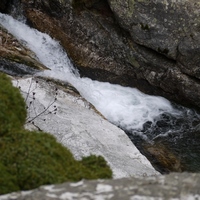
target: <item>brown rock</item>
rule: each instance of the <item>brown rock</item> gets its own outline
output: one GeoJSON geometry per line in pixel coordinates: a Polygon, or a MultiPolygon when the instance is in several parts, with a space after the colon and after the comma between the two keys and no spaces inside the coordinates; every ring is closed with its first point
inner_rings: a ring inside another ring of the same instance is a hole
{"type": "Polygon", "coordinates": [[[144,148],[143,150],[145,153],[148,159],[151,160],[152,165],[158,170],[163,173],[176,172],[180,172],[184,171],[184,167],[178,155],[175,155],[172,150],[170,150],[169,146],[168,146],[165,144],[157,142],[156,142],[152,144],[144,144],[143,147],[144,148]]]}
{"type": "Polygon", "coordinates": [[[27,65],[28,66],[37,70],[41,70],[48,69],[47,67],[40,63],[37,59],[36,55],[31,51],[25,47],[15,38],[2,27],[0,25],[0,44],[1,46],[0,51],[0,55],[1,59],[8,60],[12,62],[14,62],[27,65]]]}

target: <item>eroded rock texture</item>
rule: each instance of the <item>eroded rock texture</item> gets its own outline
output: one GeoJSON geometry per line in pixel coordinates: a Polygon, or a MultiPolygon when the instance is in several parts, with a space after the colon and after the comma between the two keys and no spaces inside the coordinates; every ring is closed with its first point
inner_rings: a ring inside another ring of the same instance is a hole
{"type": "MultiPolygon", "coordinates": [[[[195,0],[174,1],[170,0],[164,1],[152,0],[154,1],[142,0],[134,1],[134,0],[122,2],[118,0],[108,0],[113,11],[121,27],[129,32],[133,41],[140,45],[152,50],[156,52],[155,58],[160,54],[164,55],[165,60],[169,61],[171,59],[172,63],[168,65],[158,62],[158,67],[156,70],[150,69],[149,74],[147,69],[144,70],[144,77],[152,85],[160,87],[163,91],[168,92],[176,99],[183,101],[189,101],[191,104],[199,106],[199,95],[191,91],[194,89],[199,92],[199,71],[200,67],[199,60],[200,34],[199,30],[200,22],[200,13],[199,15],[200,6],[199,2],[195,0]]],[[[156,67],[155,62],[152,58],[152,65],[156,67]]]]}

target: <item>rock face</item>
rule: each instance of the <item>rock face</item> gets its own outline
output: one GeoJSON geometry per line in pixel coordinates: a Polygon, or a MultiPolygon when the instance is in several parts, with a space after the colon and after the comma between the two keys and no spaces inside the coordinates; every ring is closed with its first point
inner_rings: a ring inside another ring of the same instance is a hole
{"type": "Polygon", "coordinates": [[[186,0],[182,1],[160,1],[156,0],[150,1],[145,0],[141,1],[128,1],[122,2],[118,0],[109,0],[110,6],[114,13],[117,17],[120,25],[130,33],[132,39],[139,44],[146,47],[156,51],[164,55],[173,60],[177,60],[185,66],[183,67],[188,67],[190,72],[184,72],[194,76],[199,77],[197,73],[198,69],[197,68],[195,72],[196,64],[198,67],[198,57],[196,57],[198,52],[199,25],[200,19],[199,13],[200,5],[194,0],[190,1],[186,0]]]}
{"type": "Polygon", "coordinates": [[[90,104],[89,104],[76,93],[76,90],[69,86],[64,88],[47,81],[47,82],[41,79],[36,79],[29,78],[25,79],[21,79],[13,81],[16,86],[20,88],[25,97],[28,109],[27,128],[32,128],[53,134],[57,139],[61,143],[69,149],[70,149],[76,159],[93,154],[98,155],[102,155],[107,161],[113,172],[114,178],[129,177],[134,175],[143,176],[150,176],[159,174],[151,165],[149,161],[142,155],[129,139],[127,135],[120,129],[110,123],[94,111],[90,104]]]}
{"type": "Polygon", "coordinates": [[[161,95],[182,104],[193,106],[200,108],[199,63],[199,10],[200,6],[198,2],[194,1],[176,1],[170,0],[161,2],[157,1],[129,1],[107,0],[82,1],[78,0],[46,1],[45,2],[39,0],[31,1],[22,0],[25,15],[29,24],[43,32],[46,32],[61,42],[76,66],[79,68],[81,74],[85,76],[103,81],[107,81],[138,88],[144,92],[150,94],[161,95]]]}
{"type": "Polygon", "coordinates": [[[186,173],[182,174],[176,174],[174,173],[169,175],[163,176],[158,176],[142,178],[140,177],[128,179],[108,180],[87,181],[83,181],[76,183],[66,183],[58,185],[43,186],[37,189],[31,191],[16,193],[0,196],[0,200],[16,199],[19,200],[36,200],[40,199],[49,200],[69,200],[71,199],[76,200],[103,199],[120,200],[125,199],[123,200],[141,199],[146,200],[150,199],[154,200],[161,199],[161,200],[170,199],[184,200],[189,199],[200,199],[200,174],[190,174],[186,173]]]}
{"type": "MultiPolygon", "coordinates": [[[[193,104],[195,105],[195,100],[199,99],[198,95],[192,93],[190,89],[194,86],[195,90],[199,91],[200,66],[199,61],[200,33],[199,29],[200,23],[200,16],[199,12],[200,8],[200,4],[194,0],[174,1],[170,0],[166,1],[160,1],[156,0],[150,1],[143,0],[143,1],[135,0],[122,2],[118,0],[108,0],[111,8],[115,15],[121,27],[129,32],[133,41],[140,45],[152,50],[163,55],[166,59],[174,61],[174,64],[169,65],[167,68],[163,66],[159,62],[161,74],[159,73],[159,69],[153,70],[148,74],[144,74],[146,80],[153,85],[160,87],[167,92],[174,93],[177,91],[180,96],[189,100],[193,104]],[[190,96],[195,96],[193,100],[190,96]],[[168,86],[166,85],[168,81],[168,86]]],[[[153,59],[151,64],[155,65],[153,59]]]]}

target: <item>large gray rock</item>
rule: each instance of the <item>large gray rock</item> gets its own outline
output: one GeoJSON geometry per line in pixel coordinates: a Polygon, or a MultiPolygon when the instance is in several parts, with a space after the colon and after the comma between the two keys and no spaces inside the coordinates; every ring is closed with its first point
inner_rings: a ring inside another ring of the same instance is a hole
{"type": "Polygon", "coordinates": [[[57,140],[69,149],[70,149],[76,159],[80,159],[85,156],[88,156],[92,154],[98,155],[102,155],[106,160],[112,169],[114,178],[129,177],[134,175],[141,176],[150,176],[159,174],[151,165],[149,161],[144,157],[134,145],[123,131],[109,122],[97,113],[93,107],[81,97],[73,87],[63,87],[48,81],[46,81],[41,79],[28,78],[22,79],[13,80],[14,85],[20,88],[25,98],[28,109],[28,115],[26,127],[30,129],[42,130],[42,131],[47,132],[55,136],[57,140]]]}
{"type": "Polygon", "coordinates": [[[164,176],[157,176],[142,178],[144,177],[133,177],[130,179],[104,180],[90,181],[83,181],[76,183],[66,183],[58,185],[43,186],[37,189],[31,191],[15,193],[2,196],[0,196],[0,200],[10,200],[8,199],[17,200],[72,200],[87,200],[96,199],[127,200],[136,200],[140,199],[145,200],[161,200],[172,199],[181,200],[196,199],[200,199],[200,174],[191,174],[186,173],[182,174],[172,174],[164,176]]]}
{"type": "MultiPolygon", "coordinates": [[[[162,89],[163,91],[171,93],[172,99],[182,102],[185,100],[189,103],[199,107],[199,92],[192,92],[195,91],[199,91],[200,66],[199,62],[200,34],[199,28],[200,24],[200,4],[195,0],[190,0],[176,1],[170,0],[164,1],[152,0],[154,1],[142,0],[123,1],[117,0],[108,0],[109,4],[117,19],[121,27],[129,33],[133,41],[146,48],[156,52],[152,58],[151,68],[144,67],[142,70],[144,78],[152,85],[156,86],[162,89]],[[166,61],[172,59],[171,63],[167,62],[163,65],[158,59],[158,53],[163,54],[166,61]]],[[[149,56],[147,56],[147,60],[149,60],[149,56]]]]}
{"type": "Polygon", "coordinates": [[[200,78],[199,63],[200,31],[199,33],[200,19],[200,4],[195,0],[189,0],[175,1],[171,0],[163,1],[154,0],[150,1],[146,0],[133,0],[129,1],[127,0],[123,1],[117,0],[109,0],[110,5],[117,18],[120,25],[130,33],[132,39],[137,43],[141,45],[151,49],[166,56],[167,57],[180,63],[181,71],[197,78],[200,78]]]}
{"type": "Polygon", "coordinates": [[[195,0],[191,0],[175,1],[171,0],[167,1],[161,1],[155,0],[151,1],[145,0],[141,1],[139,0],[123,1],[123,2],[116,0],[109,0],[111,8],[117,17],[119,22],[121,26],[127,30],[131,34],[131,38],[136,42],[142,45],[161,53],[176,61],[178,56],[182,57],[183,56],[187,57],[198,49],[199,44],[194,42],[196,39],[198,42],[199,32],[199,12],[200,4],[195,0]],[[183,48],[188,50],[184,52],[183,48]]]}

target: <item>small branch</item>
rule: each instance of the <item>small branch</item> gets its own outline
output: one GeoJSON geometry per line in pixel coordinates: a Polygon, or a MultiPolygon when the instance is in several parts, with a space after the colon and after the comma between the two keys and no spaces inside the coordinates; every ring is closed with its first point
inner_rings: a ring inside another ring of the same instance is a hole
{"type": "MultiPolygon", "coordinates": [[[[30,123],[43,114],[56,102],[57,98],[55,98],[53,102],[47,106],[47,108],[43,111],[38,114],[30,120],[27,122],[30,123]]],[[[49,113],[48,112],[48,114],[49,114],[49,113]]]]}

